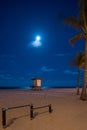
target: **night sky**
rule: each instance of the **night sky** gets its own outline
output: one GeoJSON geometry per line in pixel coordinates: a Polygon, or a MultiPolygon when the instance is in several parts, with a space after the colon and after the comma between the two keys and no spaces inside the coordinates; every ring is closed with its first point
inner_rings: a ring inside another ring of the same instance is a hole
{"type": "MultiPolygon", "coordinates": [[[[77,68],[75,67],[70,66],[69,63],[75,56],[78,50],[84,51],[84,41],[80,41],[76,42],[76,44],[74,48],[72,48],[69,44],[69,39],[74,36],[78,32],[72,27],[68,26],[64,24],[64,21],[67,17],[72,16],[77,16],[78,12],[78,0],[23,0],[0,0],[0,86],[18,86],[27,87],[31,85],[32,83],[32,78],[36,78],[39,77],[43,79],[43,86],[76,86],[77,84],[77,68]],[[41,37],[41,46],[36,47],[32,45],[32,42],[34,42],[37,35],[41,37]]],[[[83,69],[81,72],[81,82],[82,84],[83,74],[83,69]]]]}

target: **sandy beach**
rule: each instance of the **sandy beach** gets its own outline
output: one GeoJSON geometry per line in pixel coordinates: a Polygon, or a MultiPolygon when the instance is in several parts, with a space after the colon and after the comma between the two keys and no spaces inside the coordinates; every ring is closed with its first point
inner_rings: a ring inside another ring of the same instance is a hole
{"type": "MultiPolygon", "coordinates": [[[[0,90],[0,108],[1,108],[5,107],[5,108],[18,106],[25,105],[32,103],[33,103],[34,107],[42,106],[50,104],[52,105],[53,112],[51,113],[48,112],[48,108],[38,109],[34,111],[34,113],[38,113],[35,117],[35,118],[31,120],[30,117],[30,108],[28,107],[17,109],[7,110],[6,116],[6,122],[7,126],[5,129],[8,130],[86,130],[87,128],[87,101],[82,101],[80,100],[78,95],[76,95],[76,89],[50,89],[48,90],[35,91],[29,90],[0,90]]],[[[2,126],[2,110],[0,109],[0,130],[2,130],[4,129],[2,126]]]]}

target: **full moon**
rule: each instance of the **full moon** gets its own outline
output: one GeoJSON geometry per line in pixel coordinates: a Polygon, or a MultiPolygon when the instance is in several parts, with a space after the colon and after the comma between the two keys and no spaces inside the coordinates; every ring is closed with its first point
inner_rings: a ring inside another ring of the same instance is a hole
{"type": "Polygon", "coordinates": [[[32,42],[33,47],[40,47],[42,44],[40,40],[41,40],[41,37],[40,36],[36,36],[36,40],[32,42]]]}
{"type": "Polygon", "coordinates": [[[38,37],[37,35],[36,40],[40,41],[41,39],[39,35],[38,37]]]}

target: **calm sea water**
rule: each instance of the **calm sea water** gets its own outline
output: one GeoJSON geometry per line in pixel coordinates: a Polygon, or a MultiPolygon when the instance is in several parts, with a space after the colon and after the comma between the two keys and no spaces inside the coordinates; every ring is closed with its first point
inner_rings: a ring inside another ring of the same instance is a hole
{"type": "MultiPolygon", "coordinates": [[[[31,87],[25,87],[13,86],[0,86],[0,89],[31,89],[31,87]]],[[[41,88],[44,89],[49,89],[54,88],[52,89],[65,88],[76,88],[76,86],[45,86],[41,88]]]]}

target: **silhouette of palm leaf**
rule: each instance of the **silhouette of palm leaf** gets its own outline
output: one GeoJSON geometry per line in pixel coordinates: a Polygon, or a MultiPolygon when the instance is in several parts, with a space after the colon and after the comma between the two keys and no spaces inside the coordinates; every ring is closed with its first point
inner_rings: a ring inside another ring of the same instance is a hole
{"type": "Polygon", "coordinates": [[[74,42],[78,40],[83,37],[82,33],[80,33],[76,35],[69,40],[70,43],[72,47],[74,46],[74,42]]]}

